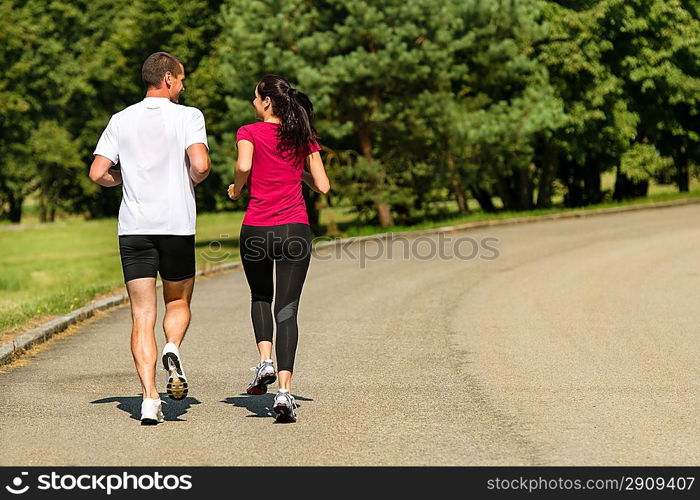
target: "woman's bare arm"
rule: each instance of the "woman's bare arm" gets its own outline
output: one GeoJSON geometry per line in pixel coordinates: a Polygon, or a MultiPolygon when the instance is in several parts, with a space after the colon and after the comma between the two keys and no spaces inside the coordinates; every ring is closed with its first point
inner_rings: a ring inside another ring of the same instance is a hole
{"type": "Polygon", "coordinates": [[[251,170],[254,147],[250,141],[246,140],[238,141],[238,158],[234,173],[234,184],[230,185],[228,189],[228,196],[234,201],[240,197],[245,186],[251,170]]]}
{"type": "Polygon", "coordinates": [[[322,159],[319,152],[314,152],[307,157],[306,164],[309,170],[303,172],[302,177],[303,181],[314,191],[323,194],[327,194],[330,190],[330,183],[325,170],[322,159]]]}

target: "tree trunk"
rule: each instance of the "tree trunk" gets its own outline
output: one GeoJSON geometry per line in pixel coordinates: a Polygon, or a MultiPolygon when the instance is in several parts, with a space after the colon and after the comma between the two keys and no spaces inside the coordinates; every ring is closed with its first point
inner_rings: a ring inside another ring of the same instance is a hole
{"type": "Polygon", "coordinates": [[[451,175],[451,182],[453,193],[454,193],[460,215],[468,215],[469,211],[467,199],[465,194],[465,190],[463,186],[458,172],[455,167],[454,158],[449,152],[446,157],[446,163],[451,175]]]}
{"type": "Polygon", "coordinates": [[[677,172],[677,176],[676,181],[680,192],[689,192],[689,172],[688,163],[687,146],[684,140],[675,156],[674,154],[674,160],[677,172]]]}
{"type": "Polygon", "coordinates": [[[593,157],[588,163],[584,172],[584,204],[593,204],[600,203],[602,199],[601,186],[601,179],[602,163],[600,159],[593,157]]]}
{"type": "Polygon", "coordinates": [[[484,212],[491,213],[497,212],[493,203],[491,195],[487,190],[475,185],[470,186],[470,188],[472,195],[477,201],[484,212]]]}
{"type": "Polygon", "coordinates": [[[646,196],[647,194],[649,182],[648,180],[635,182],[624,174],[620,172],[620,168],[618,164],[617,170],[616,179],[613,197],[614,201],[619,201],[630,198],[646,196]]]}
{"type": "Polygon", "coordinates": [[[394,225],[393,217],[392,216],[390,206],[386,203],[379,201],[375,202],[375,207],[377,211],[378,219],[380,227],[384,228],[389,227],[394,225]]]}
{"type": "MultiPolygon", "coordinates": [[[[389,227],[394,225],[394,221],[391,212],[391,208],[389,204],[385,203],[382,199],[382,195],[381,191],[383,184],[383,174],[382,176],[382,182],[378,182],[378,187],[374,197],[375,209],[377,213],[378,220],[380,227],[384,228],[389,227]]],[[[369,129],[367,126],[363,126],[358,131],[360,146],[363,156],[370,162],[374,161],[372,150],[372,144],[369,129]]]]}
{"type": "Polygon", "coordinates": [[[47,222],[48,212],[47,205],[45,201],[41,199],[39,206],[39,222],[43,223],[47,222]]]}
{"type": "Polygon", "coordinates": [[[422,192],[419,187],[414,185],[415,192],[416,196],[413,200],[413,208],[418,211],[423,209],[424,203],[422,192]]]}
{"type": "Polygon", "coordinates": [[[17,197],[12,193],[10,193],[8,198],[9,206],[8,217],[10,221],[14,223],[18,223],[21,221],[22,211],[22,206],[24,199],[22,196],[17,197]]]}
{"type": "Polygon", "coordinates": [[[500,197],[503,204],[503,209],[512,209],[515,204],[511,191],[511,187],[508,179],[500,175],[497,176],[496,188],[498,196],[500,197]]]}
{"type": "Polygon", "coordinates": [[[469,213],[468,202],[463,188],[459,179],[453,179],[453,188],[460,215],[468,215],[469,213]]]}
{"type": "Polygon", "coordinates": [[[523,167],[516,170],[517,173],[515,177],[516,181],[515,189],[516,197],[515,195],[516,203],[515,209],[519,210],[527,210],[532,208],[532,193],[533,189],[532,184],[532,180],[529,174],[529,167],[523,167]]]}
{"type": "Polygon", "coordinates": [[[583,196],[582,181],[580,172],[581,168],[580,165],[570,161],[565,161],[561,170],[561,177],[565,182],[567,187],[567,191],[564,197],[564,204],[568,207],[577,207],[583,205],[583,196]]]}
{"type": "Polygon", "coordinates": [[[548,208],[552,206],[551,200],[554,177],[557,171],[558,155],[558,149],[548,142],[545,142],[544,146],[542,168],[538,186],[538,192],[536,204],[537,208],[548,208]]]}

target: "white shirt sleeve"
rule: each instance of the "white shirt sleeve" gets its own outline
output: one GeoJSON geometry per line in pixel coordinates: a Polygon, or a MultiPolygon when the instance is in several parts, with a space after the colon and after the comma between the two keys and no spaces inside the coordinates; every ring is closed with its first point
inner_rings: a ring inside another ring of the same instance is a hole
{"type": "Polygon", "coordinates": [[[208,148],[208,144],[204,117],[202,112],[196,108],[191,108],[190,116],[186,124],[186,149],[190,146],[197,143],[203,143],[208,148]]]}
{"type": "Polygon", "coordinates": [[[99,140],[93,155],[101,155],[111,160],[115,164],[117,164],[119,159],[118,136],[117,128],[114,117],[112,117],[109,122],[106,128],[103,132],[99,140]]]}

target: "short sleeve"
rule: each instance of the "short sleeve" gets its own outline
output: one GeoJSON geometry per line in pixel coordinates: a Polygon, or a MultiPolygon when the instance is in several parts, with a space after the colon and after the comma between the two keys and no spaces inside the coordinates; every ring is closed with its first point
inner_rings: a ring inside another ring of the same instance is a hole
{"type": "Polygon", "coordinates": [[[191,115],[186,126],[186,149],[194,144],[201,143],[205,145],[208,150],[208,145],[204,115],[198,108],[191,108],[191,115]]]}
{"type": "Polygon", "coordinates": [[[117,164],[119,159],[118,136],[118,132],[115,118],[112,117],[102,134],[98,142],[93,155],[98,155],[106,157],[115,164],[117,164]]]}
{"type": "Polygon", "coordinates": [[[243,126],[238,129],[236,137],[236,144],[237,142],[242,140],[246,140],[254,144],[253,137],[247,126],[243,126]]]}
{"type": "Polygon", "coordinates": [[[321,150],[321,148],[317,141],[314,138],[308,145],[308,155],[321,150]]]}

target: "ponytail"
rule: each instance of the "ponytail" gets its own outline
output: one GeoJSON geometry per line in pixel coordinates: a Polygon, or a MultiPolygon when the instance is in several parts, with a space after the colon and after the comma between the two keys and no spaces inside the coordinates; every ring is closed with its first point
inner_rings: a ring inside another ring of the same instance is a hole
{"type": "Polygon", "coordinates": [[[275,115],[282,121],[278,130],[278,152],[284,158],[308,155],[308,145],[317,140],[317,133],[313,123],[314,116],[313,105],[307,95],[294,88],[284,79],[276,75],[265,75],[258,84],[258,92],[262,98],[270,97],[275,115]]]}

